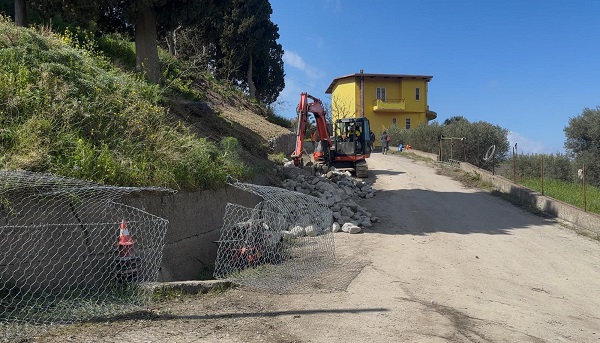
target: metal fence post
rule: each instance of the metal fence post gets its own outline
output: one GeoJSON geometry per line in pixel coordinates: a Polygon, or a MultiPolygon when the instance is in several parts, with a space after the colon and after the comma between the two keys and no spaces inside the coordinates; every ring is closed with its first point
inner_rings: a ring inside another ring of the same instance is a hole
{"type": "Polygon", "coordinates": [[[582,175],[583,193],[583,208],[585,212],[587,212],[586,203],[586,184],[585,180],[586,174],[585,168],[585,164],[584,162],[582,169],[583,170],[582,175]]]}
{"type": "Polygon", "coordinates": [[[544,155],[541,155],[541,192],[543,196],[544,194],[544,155]]]}

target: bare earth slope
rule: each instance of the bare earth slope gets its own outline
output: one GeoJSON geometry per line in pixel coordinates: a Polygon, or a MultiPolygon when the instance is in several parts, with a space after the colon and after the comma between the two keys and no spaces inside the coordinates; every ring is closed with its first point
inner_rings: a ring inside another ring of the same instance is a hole
{"type": "Polygon", "coordinates": [[[466,188],[451,179],[436,174],[434,168],[399,156],[374,154],[369,161],[371,180],[380,191],[376,197],[360,203],[382,220],[373,229],[358,235],[336,234],[338,256],[352,260],[367,260],[367,264],[344,292],[275,295],[236,290],[220,295],[187,298],[182,302],[163,304],[154,310],[150,319],[125,319],[105,324],[86,324],[70,327],[65,331],[43,337],[39,341],[62,342],[123,342],[214,342],[458,342],[600,342],[600,244],[544,219],[525,212],[484,192],[466,188]]]}

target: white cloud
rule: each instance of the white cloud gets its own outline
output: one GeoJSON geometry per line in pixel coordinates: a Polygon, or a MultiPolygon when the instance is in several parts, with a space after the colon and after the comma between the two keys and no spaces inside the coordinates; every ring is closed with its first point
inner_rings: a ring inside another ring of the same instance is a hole
{"type": "Polygon", "coordinates": [[[287,49],[284,53],[283,58],[284,63],[289,65],[304,72],[308,78],[312,79],[316,79],[320,77],[319,71],[306,63],[300,55],[292,51],[287,51],[287,49]]]}
{"type": "Polygon", "coordinates": [[[325,7],[332,10],[334,12],[341,12],[342,8],[342,5],[341,0],[325,0],[325,7]]]}
{"type": "Polygon", "coordinates": [[[510,131],[508,134],[508,139],[510,143],[511,147],[511,152],[516,142],[517,145],[517,150],[519,154],[523,153],[528,154],[532,153],[535,154],[545,154],[556,153],[557,151],[551,147],[545,145],[545,144],[527,138],[519,133],[510,131]]]}

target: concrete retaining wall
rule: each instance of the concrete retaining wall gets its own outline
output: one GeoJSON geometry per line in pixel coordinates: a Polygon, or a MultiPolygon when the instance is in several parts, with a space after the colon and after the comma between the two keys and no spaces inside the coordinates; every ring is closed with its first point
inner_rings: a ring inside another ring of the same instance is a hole
{"type": "Polygon", "coordinates": [[[181,192],[174,195],[159,197],[148,197],[132,196],[125,198],[124,202],[158,216],[169,220],[165,241],[165,246],[158,281],[176,281],[197,279],[204,268],[213,267],[216,258],[217,246],[214,242],[220,238],[220,230],[222,226],[225,207],[228,202],[242,205],[248,207],[253,207],[260,202],[261,198],[233,187],[229,186],[218,190],[190,193],[181,192]]]}
{"type": "Polygon", "coordinates": [[[274,153],[282,152],[288,157],[294,152],[296,144],[296,134],[292,133],[289,134],[281,135],[270,140],[270,143],[274,153]]]}

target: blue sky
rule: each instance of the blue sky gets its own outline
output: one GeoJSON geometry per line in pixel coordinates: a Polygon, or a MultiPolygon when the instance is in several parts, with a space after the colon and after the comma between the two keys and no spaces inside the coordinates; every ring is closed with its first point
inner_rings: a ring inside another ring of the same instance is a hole
{"type": "Polygon", "coordinates": [[[580,115],[584,108],[600,107],[600,0],[520,0],[429,0],[407,1],[385,0],[375,2],[360,0],[309,0],[305,1],[271,0],[273,10],[272,21],[279,26],[280,41],[284,50],[285,79],[286,85],[275,107],[280,115],[290,118],[295,116],[295,108],[301,92],[305,91],[330,103],[330,97],[324,91],[335,77],[356,73],[362,69],[367,73],[432,75],[428,93],[430,109],[437,112],[439,123],[450,117],[461,115],[472,121],[486,121],[510,130],[510,144],[518,143],[519,152],[532,153],[564,152],[564,129],[570,118],[580,115]]]}

